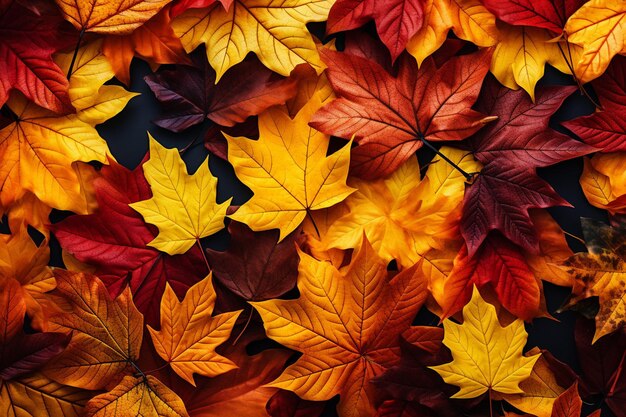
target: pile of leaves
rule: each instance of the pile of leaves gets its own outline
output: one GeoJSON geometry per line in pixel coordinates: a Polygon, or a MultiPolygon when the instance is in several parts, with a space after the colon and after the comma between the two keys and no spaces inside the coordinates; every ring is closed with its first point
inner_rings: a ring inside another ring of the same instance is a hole
{"type": "Polygon", "coordinates": [[[0,0],[0,205],[5,233],[0,235],[0,416],[94,416],[389,417],[534,416],[539,417],[626,416],[626,79],[626,1],[601,0],[0,0]],[[133,58],[145,60],[153,70],[144,80],[163,110],[155,125],[179,134],[181,146],[169,149],[148,133],[149,152],[134,170],[120,165],[97,127],[122,112],[137,93],[128,90],[133,58]],[[543,281],[572,290],[561,310],[571,309],[578,318],[574,336],[559,343],[575,344],[580,363],[565,364],[548,351],[528,345],[525,326],[550,315],[543,281]],[[564,232],[547,209],[570,204],[540,175],[543,169],[571,158],[584,166],[579,182],[589,203],[606,212],[605,221],[582,219],[582,239],[564,232]],[[208,158],[228,164],[252,196],[239,206],[217,195],[218,181],[209,168],[208,158]],[[578,94],[597,109],[592,114],[548,125],[568,97],[578,94]],[[183,158],[199,143],[209,155],[192,174],[183,158]],[[547,64],[561,72],[566,85],[538,85],[547,64]],[[585,243],[587,250],[574,254],[565,237],[585,243]],[[225,251],[208,247],[221,230],[225,251]]]}

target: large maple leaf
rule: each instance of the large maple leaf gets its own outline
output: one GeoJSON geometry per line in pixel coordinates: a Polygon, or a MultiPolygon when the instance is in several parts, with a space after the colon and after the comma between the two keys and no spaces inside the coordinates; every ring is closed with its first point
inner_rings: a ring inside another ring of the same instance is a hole
{"type": "Polygon", "coordinates": [[[563,268],[575,279],[570,304],[572,304],[589,297],[599,296],[600,309],[596,317],[596,331],[592,342],[594,343],[603,336],[613,332],[626,324],[626,293],[623,288],[626,284],[626,229],[622,227],[614,228],[606,225],[601,222],[583,218],[581,219],[586,245],[589,253],[578,253],[565,261],[563,268]]]}
{"type": "Polygon", "coordinates": [[[202,43],[206,44],[207,57],[209,62],[216,72],[216,81],[219,81],[227,70],[242,61],[249,52],[255,53],[263,64],[273,71],[286,76],[300,63],[309,63],[320,73],[324,66],[319,58],[314,41],[306,27],[306,23],[326,20],[330,8],[334,0],[234,0],[228,11],[219,3],[204,9],[190,9],[172,21],[173,30],[180,38],[187,52],[191,52],[202,43]]]}
{"type": "Polygon", "coordinates": [[[224,227],[224,218],[231,199],[219,204],[216,202],[217,192],[217,180],[208,169],[208,156],[195,173],[189,176],[185,163],[182,159],[178,150],[165,148],[150,136],[150,158],[143,166],[143,171],[152,191],[152,198],[130,204],[130,206],[141,214],[147,222],[158,227],[159,235],[147,245],[172,255],[184,254],[195,244],[200,245],[200,238],[206,237],[215,233],[224,227]]]}
{"type": "Polygon", "coordinates": [[[17,2],[13,1],[0,5],[0,75],[0,107],[8,100],[10,90],[15,89],[20,91],[28,98],[43,107],[59,113],[72,111],[68,91],[68,82],[63,72],[52,60],[52,53],[64,48],[73,42],[72,37],[63,25],[63,21],[56,11],[49,11],[45,18],[38,16],[17,2]]]}
{"type": "Polygon", "coordinates": [[[105,166],[100,170],[101,176],[93,181],[99,208],[96,213],[84,216],[72,216],[52,226],[52,230],[64,249],[75,256],[78,260],[95,266],[97,275],[105,282],[110,293],[115,296],[121,292],[128,283],[134,296],[134,301],[138,308],[145,316],[146,322],[152,325],[158,325],[160,300],[167,282],[180,297],[189,287],[206,275],[207,271],[199,249],[194,247],[184,255],[170,256],[146,245],[158,235],[156,227],[145,223],[141,215],[131,208],[129,204],[150,198],[151,194],[149,186],[144,177],[141,165],[131,172],[115,162],[110,161],[110,165],[105,166]]]}
{"type": "Polygon", "coordinates": [[[328,34],[358,28],[370,20],[374,20],[381,39],[389,50],[394,62],[405,48],[408,41],[421,27],[423,23],[423,12],[421,0],[389,0],[385,1],[367,0],[340,0],[335,2],[328,15],[327,30],[328,34]]]}
{"type": "Polygon", "coordinates": [[[609,0],[591,0],[578,9],[567,21],[565,28],[569,42],[582,46],[582,52],[577,62],[573,63],[577,77],[584,83],[600,76],[606,69],[614,55],[626,53],[626,3],[620,1],[616,2],[609,0]]]}
{"type": "Polygon", "coordinates": [[[245,61],[235,67],[226,78],[216,85],[215,73],[209,66],[204,57],[194,54],[193,59],[194,66],[178,65],[172,70],[160,70],[155,74],[146,76],[145,81],[166,110],[165,114],[155,121],[157,125],[174,132],[178,132],[209,119],[222,126],[231,126],[244,121],[250,116],[257,115],[272,106],[284,103],[296,94],[296,78],[286,79],[275,74],[265,68],[256,60],[245,61]]]}
{"type": "Polygon", "coordinates": [[[528,26],[550,30],[555,35],[561,35],[564,27],[568,19],[586,0],[483,0],[484,5],[501,20],[512,25],[524,26],[528,26]]]}
{"type": "Polygon", "coordinates": [[[55,0],[57,4],[64,14],[66,19],[81,31],[121,35],[130,33],[152,17],[171,0],[97,0],[89,1],[55,0]]]}
{"type": "Polygon", "coordinates": [[[328,262],[318,261],[305,254],[301,254],[298,282],[300,297],[295,300],[273,300],[252,303],[263,319],[267,335],[278,342],[304,354],[294,364],[290,366],[270,385],[292,391],[307,400],[326,400],[337,394],[341,394],[338,410],[341,417],[371,415],[373,394],[369,381],[399,361],[399,335],[407,329],[426,297],[426,283],[414,276],[415,268],[407,269],[390,279],[385,263],[376,254],[364,236],[362,242],[355,252],[350,265],[341,273],[328,262]]]}
{"type": "Polygon", "coordinates": [[[351,168],[356,175],[370,179],[389,175],[418,150],[423,144],[423,140],[434,141],[462,140],[475,132],[492,119],[470,108],[478,95],[484,77],[488,70],[488,52],[484,52],[453,58],[437,70],[433,61],[425,62],[419,70],[414,60],[401,59],[398,77],[394,77],[376,63],[359,56],[321,49],[321,57],[328,66],[327,76],[339,98],[322,108],[311,120],[311,126],[326,133],[349,139],[354,136],[359,145],[352,151],[351,168]]]}
{"type": "Polygon", "coordinates": [[[149,331],[155,348],[158,354],[170,364],[175,372],[188,382],[195,386],[193,373],[213,377],[237,367],[233,362],[215,352],[216,347],[228,339],[240,311],[225,313],[212,317],[213,308],[215,303],[216,295],[211,282],[212,277],[210,273],[206,278],[189,288],[182,302],[180,302],[171,287],[167,284],[161,303],[161,325],[158,331],[148,326],[149,331]]]}
{"type": "Polygon", "coordinates": [[[626,151],[626,120],[624,116],[626,112],[626,58],[620,56],[615,58],[607,71],[598,79],[593,81],[592,85],[603,107],[591,115],[581,117],[561,123],[577,135],[586,143],[600,149],[604,152],[626,151]]]}
{"type": "Polygon", "coordinates": [[[453,359],[451,363],[430,367],[440,374],[447,383],[459,386],[461,390],[450,398],[475,398],[488,391],[492,391],[508,394],[522,393],[519,383],[530,376],[533,366],[540,356],[539,354],[528,357],[522,356],[522,349],[526,343],[527,335],[522,321],[519,319],[504,327],[500,325],[494,306],[484,301],[475,286],[471,300],[463,309],[463,324],[458,324],[448,320],[444,321],[444,336],[443,343],[451,350],[453,359]]]}
{"type": "Polygon", "coordinates": [[[260,139],[256,141],[241,137],[235,138],[228,136],[228,158],[234,168],[238,178],[255,192],[253,197],[245,203],[230,217],[249,226],[256,231],[276,228],[280,229],[280,241],[301,224],[308,212],[330,207],[340,202],[355,190],[345,184],[348,172],[350,146],[346,145],[335,153],[327,156],[329,140],[328,136],[308,126],[311,115],[321,106],[320,96],[315,95],[298,113],[293,119],[289,116],[287,108],[283,106],[274,107],[261,114],[259,118],[260,139]]]}
{"type": "Polygon", "coordinates": [[[480,131],[469,140],[469,144],[477,160],[484,164],[484,168],[466,192],[465,197],[462,230],[470,255],[474,254],[490,230],[499,230],[510,240],[528,251],[537,251],[537,238],[528,212],[529,208],[546,208],[551,206],[568,204],[548,184],[536,175],[536,168],[548,166],[555,163],[589,153],[595,149],[553,130],[548,127],[549,118],[559,107],[565,98],[573,92],[574,87],[554,87],[542,89],[533,103],[524,92],[509,90],[490,80],[486,85],[476,106],[478,111],[497,116],[498,120],[480,131]]]}

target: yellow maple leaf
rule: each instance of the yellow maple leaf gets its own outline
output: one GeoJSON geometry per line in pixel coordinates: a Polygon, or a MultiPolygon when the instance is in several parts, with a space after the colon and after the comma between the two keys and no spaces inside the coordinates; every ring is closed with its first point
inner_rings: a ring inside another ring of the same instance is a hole
{"type": "Polygon", "coordinates": [[[492,46],[496,44],[499,36],[495,16],[484,7],[479,0],[426,0],[424,7],[424,23],[420,30],[413,36],[407,45],[407,51],[417,59],[419,65],[442,45],[445,40],[450,29],[460,38],[482,47],[492,46]]]}
{"type": "Polygon", "coordinates": [[[259,140],[255,141],[242,137],[236,138],[226,135],[228,142],[228,159],[234,167],[237,177],[254,192],[254,196],[229,217],[237,221],[245,223],[255,231],[280,228],[280,241],[300,225],[309,211],[327,208],[339,203],[355,190],[346,185],[349,163],[350,143],[330,156],[326,156],[329,140],[328,136],[312,128],[308,124],[311,117],[322,104],[319,96],[315,95],[297,114],[292,120],[289,116],[286,106],[276,106],[259,115],[259,140]]]}
{"type": "Polygon", "coordinates": [[[186,166],[177,149],[168,149],[159,144],[150,134],[150,158],[143,166],[144,175],[151,186],[153,195],[151,199],[130,204],[130,206],[142,215],[145,221],[158,227],[160,233],[148,245],[171,255],[183,254],[201,239],[215,233],[223,228],[225,215],[231,199],[220,204],[216,203],[217,181],[208,168],[208,156],[193,175],[188,175],[186,166]]]}
{"type": "Polygon", "coordinates": [[[575,73],[581,82],[588,82],[602,75],[608,66],[612,58],[617,54],[626,53],[626,2],[609,0],[592,0],[582,5],[574,14],[569,17],[564,29],[569,42],[580,45],[583,49],[580,58],[574,62],[575,73]]]}
{"type": "Polygon", "coordinates": [[[206,278],[189,288],[181,303],[168,283],[162,298],[160,314],[161,320],[161,326],[159,331],[147,326],[157,353],[170,364],[173,370],[189,383],[195,386],[193,374],[197,373],[201,375],[212,377],[238,367],[232,361],[216,353],[215,348],[228,339],[237,318],[241,311],[225,313],[212,317],[216,296],[211,281],[211,273],[206,278]]]}
{"type": "Polygon", "coordinates": [[[290,390],[306,400],[324,401],[340,393],[338,412],[340,417],[366,417],[374,414],[373,401],[374,390],[370,381],[398,363],[400,356],[399,335],[409,328],[412,320],[426,298],[425,283],[415,277],[415,268],[409,268],[390,278],[386,263],[377,256],[364,235],[363,240],[354,253],[350,265],[339,271],[328,262],[318,260],[300,252],[298,284],[300,296],[297,300],[273,300],[251,303],[261,316],[268,336],[285,346],[303,353],[297,361],[290,365],[270,386],[290,390]]]}
{"type": "Polygon", "coordinates": [[[148,416],[171,417],[189,417],[184,405],[179,396],[153,376],[149,375],[142,377],[127,376],[111,391],[97,396],[90,400],[85,407],[84,416],[89,417],[148,416]]]}
{"type": "MultiPolygon", "coordinates": [[[[323,239],[326,248],[334,248],[347,249],[356,247],[364,232],[381,257],[386,260],[396,259],[401,266],[406,268],[414,264],[429,250],[441,246],[437,243],[446,239],[461,238],[457,227],[459,221],[465,185],[465,179],[461,174],[439,158],[434,159],[422,181],[416,158],[411,158],[388,178],[375,181],[352,179],[347,183],[358,190],[341,203],[346,206],[348,213],[333,222],[323,239]]],[[[440,151],[467,172],[479,171],[479,165],[467,152],[443,146],[440,151]]]]}
{"type": "Polygon", "coordinates": [[[589,203],[597,207],[608,211],[613,214],[620,213],[626,213],[626,174],[623,168],[626,161],[626,154],[622,152],[612,152],[604,154],[597,154],[591,159],[585,157],[583,172],[580,179],[580,183],[583,191],[589,203]]]}
{"type": "Polygon", "coordinates": [[[114,34],[128,34],[155,15],[158,11],[172,0],[98,0],[86,1],[64,0],[55,0],[67,20],[80,30],[90,32],[114,34]]]}
{"type": "Polygon", "coordinates": [[[463,308],[463,324],[457,324],[448,319],[444,321],[444,343],[452,352],[453,362],[430,367],[441,375],[446,383],[459,386],[461,390],[450,398],[475,398],[488,391],[494,391],[506,394],[524,393],[518,384],[529,377],[535,363],[540,358],[539,354],[528,357],[521,356],[527,337],[522,319],[517,319],[506,327],[500,325],[494,306],[484,301],[474,285],[471,301],[463,308]]]}
{"type": "Polygon", "coordinates": [[[310,22],[326,21],[333,0],[235,0],[227,11],[219,2],[209,8],[189,10],[171,22],[175,33],[181,40],[187,52],[191,52],[205,42],[208,61],[216,72],[216,83],[229,68],[243,60],[248,53],[254,52],[263,64],[274,71],[286,77],[298,64],[308,63],[320,73],[324,68],[318,54],[315,43],[306,26],[310,22]]]}
{"type": "Polygon", "coordinates": [[[500,38],[492,56],[491,71],[502,84],[511,89],[517,89],[521,87],[526,90],[534,102],[534,92],[536,83],[543,77],[546,62],[565,73],[571,73],[559,49],[559,42],[549,42],[553,37],[551,33],[545,30],[528,27],[508,25],[500,22],[498,26],[500,38]]]}

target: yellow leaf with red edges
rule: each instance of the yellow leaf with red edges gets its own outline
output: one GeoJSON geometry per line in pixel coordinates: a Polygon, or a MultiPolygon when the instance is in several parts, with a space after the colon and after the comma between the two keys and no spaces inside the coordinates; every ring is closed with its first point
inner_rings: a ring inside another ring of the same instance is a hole
{"type": "Polygon", "coordinates": [[[182,302],[180,302],[168,282],[161,303],[161,326],[159,331],[148,326],[154,346],[158,354],[169,363],[174,371],[189,383],[195,386],[193,373],[211,377],[221,374],[237,367],[232,361],[220,355],[215,352],[216,347],[228,339],[237,318],[240,312],[228,312],[212,317],[216,296],[211,281],[211,273],[206,278],[189,288],[182,302]]]}
{"type": "Polygon", "coordinates": [[[392,277],[387,270],[387,264],[378,257],[364,236],[361,245],[355,250],[350,265],[339,271],[328,262],[316,260],[305,253],[300,254],[298,285],[300,297],[294,300],[273,300],[251,303],[262,317],[268,337],[303,354],[296,362],[288,367],[270,386],[290,390],[306,400],[323,401],[339,394],[338,412],[340,417],[373,416],[373,385],[368,382],[399,362],[400,356],[399,335],[409,327],[414,317],[426,298],[426,285],[416,277],[414,268],[407,269],[392,277]]]}

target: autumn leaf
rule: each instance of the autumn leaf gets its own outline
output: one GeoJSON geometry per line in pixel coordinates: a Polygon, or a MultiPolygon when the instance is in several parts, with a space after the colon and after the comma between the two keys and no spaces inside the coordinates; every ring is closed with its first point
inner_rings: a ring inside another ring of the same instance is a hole
{"type": "Polygon", "coordinates": [[[625,102],[626,98],[626,58],[620,56],[615,58],[605,73],[598,79],[591,83],[603,108],[597,110],[593,114],[566,121],[561,124],[573,132],[586,143],[599,149],[604,152],[626,151],[626,124],[623,115],[626,110],[625,102]]]}
{"type": "Polygon", "coordinates": [[[554,87],[542,88],[533,103],[524,92],[507,90],[490,80],[486,85],[476,106],[477,111],[498,116],[497,121],[488,125],[469,139],[469,145],[476,159],[485,166],[465,194],[464,208],[461,229],[469,250],[470,257],[474,254],[490,230],[497,230],[514,243],[530,252],[537,252],[537,237],[527,210],[568,204],[546,182],[536,175],[536,168],[548,166],[561,161],[589,153],[596,150],[548,127],[549,118],[572,92],[574,87],[554,87]]]}
{"type": "Polygon", "coordinates": [[[597,154],[591,159],[585,158],[582,174],[580,178],[580,184],[587,200],[593,206],[606,210],[612,214],[622,213],[626,212],[626,184],[622,178],[624,173],[623,166],[626,155],[622,152],[613,152],[606,154],[597,154]]]}
{"type": "Polygon", "coordinates": [[[104,34],[129,34],[153,16],[171,0],[96,0],[87,2],[66,0],[55,0],[67,20],[79,30],[104,34]]]}
{"type": "Polygon", "coordinates": [[[109,392],[96,396],[87,403],[84,416],[89,417],[115,417],[123,415],[177,417],[189,417],[184,404],[178,396],[156,378],[150,375],[143,377],[126,376],[118,385],[109,392]]]}
{"type": "Polygon", "coordinates": [[[617,54],[626,52],[625,44],[626,28],[626,4],[622,2],[613,2],[605,0],[591,0],[580,7],[566,22],[565,31],[569,42],[582,46],[583,50],[581,56],[574,64],[576,74],[581,82],[588,82],[600,76],[605,71],[613,57],[617,54]]]}
{"type": "Polygon", "coordinates": [[[44,19],[38,16],[18,2],[8,2],[0,5],[0,69],[0,107],[9,99],[9,94],[13,89],[21,91],[26,97],[42,107],[58,113],[66,113],[72,110],[68,93],[68,82],[65,75],[52,59],[52,53],[65,48],[74,42],[72,34],[67,28],[56,10],[49,10],[44,19]]]}
{"type": "Polygon", "coordinates": [[[227,10],[219,3],[203,9],[190,9],[172,21],[173,30],[181,40],[187,52],[191,52],[204,42],[206,48],[208,61],[216,72],[216,82],[220,80],[226,71],[243,60],[248,53],[253,52],[267,68],[286,77],[299,64],[308,63],[319,72],[325,67],[320,60],[312,37],[305,26],[310,22],[325,21],[334,0],[290,0],[286,1],[266,0],[254,0],[250,1],[234,0],[227,10]]]}
{"type": "Polygon", "coordinates": [[[159,228],[159,235],[147,245],[172,255],[184,254],[195,244],[199,244],[199,239],[215,233],[224,227],[224,218],[231,199],[219,204],[215,203],[217,180],[209,171],[207,158],[193,175],[188,175],[186,166],[177,149],[168,149],[162,146],[150,135],[150,158],[142,167],[153,194],[151,199],[130,204],[130,206],[142,215],[147,223],[153,224],[159,228]]]}
{"type": "Polygon", "coordinates": [[[121,293],[128,284],[133,295],[134,302],[148,324],[156,326],[159,322],[160,301],[167,282],[178,296],[182,296],[188,288],[206,275],[207,271],[199,248],[194,247],[184,255],[171,256],[146,245],[157,236],[158,228],[145,223],[141,215],[128,205],[151,197],[150,187],[144,177],[141,164],[132,172],[112,160],[108,165],[103,167],[100,172],[100,177],[93,181],[99,208],[94,214],[83,216],[72,216],[52,226],[52,230],[62,247],[81,261],[96,267],[95,273],[104,281],[110,294],[114,297],[121,293]]]}
{"type": "Polygon", "coordinates": [[[157,125],[175,132],[179,132],[191,126],[201,123],[207,118],[217,124],[224,126],[231,126],[244,121],[250,116],[257,115],[272,106],[282,104],[295,95],[296,79],[280,77],[268,70],[255,60],[244,61],[238,65],[217,85],[215,79],[215,73],[208,65],[204,57],[194,54],[192,57],[194,66],[179,65],[173,70],[161,70],[144,78],[146,82],[159,101],[163,104],[165,115],[154,121],[157,125]]]}
{"type": "Polygon", "coordinates": [[[489,54],[484,52],[453,58],[437,70],[430,60],[418,70],[413,60],[401,59],[398,77],[394,77],[376,63],[358,56],[321,49],[322,60],[328,65],[327,76],[339,98],[322,108],[311,120],[311,126],[326,133],[349,139],[356,135],[355,141],[359,144],[352,152],[351,167],[353,173],[363,178],[370,179],[388,176],[410,157],[427,141],[461,140],[475,132],[493,118],[484,116],[470,108],[476,99],[483,79],[487,71],[486,61],[489,54]]]}
{"type": "Polygon", "coordinates": [[[482,47],[488,47],[496,44],[499,36],[496,26],[495,16],[478,0],[424,0],[424,23],[420,30],[411,38],[406,48],[416,59],[420,67],[425,59],[439,49],[446,39],[448,33],[451,28],[457,37],[482,47]]]}
{"type": "Polygon", "coordinates": [[[175,372],[188,382],[195,386],[193,377],[194,373],[207,376],[215,376],[237,367],[233,362],[215,352],[215,348],[229,338],[231,331],[240,312],[226,313],[211,317],[216,297],[211,281],[211,273],[206,278],[189,288],[182,303],[167,283],[161,303],[161,323],[159,331],[147,326],[157,353],[170,364],[175,372]]]}
{"type": "Polygon", "coordinates": [[[262,232],[254,232],[247,226],[239,222],[231,221],[228,230],[231,238],[229,250],[223,252],[210,249],[206,250],[207,257],[212,268],[215,279],[231,291],[246,300],[259,301],[277,298],[295,287],[296,283],[298,260],[296,244],[304,239],[296,233],[292,233],[278,244],[279,234],[277,230],[273,230],[262,232]]]}
{"type": "Polygon", "coordinates": [[[58,270],[54,272],[58,287],[52,294],[61,310],[52,316],[51,320],[55,325],[54,330],[72,332],[72,338],[67,348],[52,362],[44,369],[45,375],[59,382],[87,389],[101,389],[117,384],[125,374],[134,369],[131,364],[138,359],[143,333],[143,318],[132,302],[132,297],[128,288],[115,299],[111,298],[99,278],[81,273],[58,270]]]}
{"type": "Polygon", "coordinates": [[[582,401],[578,394],[578,385],[575,383],[565,391],[556,399],[552,412],[552,417],[580,417],[582,409],[582,401]]]}
{"type": "Polygon", "coordinates": [[[450,398],[475,398],[489,391],[493,391],[508,394],[521,393],[520,383],[529,377],[535,362],[540,358],[539,354],[528,357],[522,356],[522,350],[528,337],[523,324],[519,319],[504,327],[498,322],[495,307],[483,300],[477,288],[474,286],[471,300],[463,309],[463,324],[457,324],[448,319],[444,321],[444,344],[452,351],[453,361],[449,363],[431,367],[440,374],[446,383],[459,386],[460,390],[450,398]]]}
{"type": "MultiPolygon", "coordinates": [[[[436,157],[429,166],[424,179],[420,179],[420,171],[416,158],[411,158],[398,168],[389,178],[372,181],[350,179],[348,184],[358,190],[340,204],[346,207],[347,213],[335,220],[323,236],[322,243],[326,249],[333,248],[348,249],[356,247],[364,232],[381,258],[387,261],[395,259],[402,268],[410,267],[422,258],[430,249],[443,247],[442,241],[459,238],[458,225],[460,217],[460,207],[465,186],[465,179],[461,174],[440,158],[436,157]]],[[[481,168],[467,152],[443,146],[439,151],[466,172],[475,172],[481,168]]]]}
{"type": "Polygon", "coordinates": [[[385,1],[363,0],[337,0],[331,9],[328,16],[327,31],[330,34],[357,28],[371,20],[375,21],[379,35],[391,54],[394,62],[404,50],[408,41],[421,27],[423,23],[423,14],[422,5],[419,0],[395,0],[385,1]]]}
{"type": "Polygon", "coordinates": [[[617,330],[626,323],[626,294],[623,290],[626,278],[624,260],[625,241],[626,231],[622,228],[614,228],[606,225],[599,221],[583,218],[581,222],[588,253],[577,253],[563,263],[563,268],[574,280],[570,305],[587,298],[595,296],[599,297],[600,309],[596,317],[596,330],[592,343],[596,342],[601,337],[617,330]]]}
{"type": "Polygon", "coordinates": [[[272,417],[319,417],[323,415],[325,404],[324,402],[320,402],[303,400],[291,391],[280,390],[268,400],[266,408],[268,414],[272,417]]]}
{"type": "Polygon", "coordinates": [[[103,53],[107,58],[114,70],[116,77],[126,85],[130,85],[130,67],[133,57],[137,56],[148,62],[153,69],[162,64],[189,64],[190,62],[180,41],[175,35],[170,26],[170,10],[167,6],[131,33],[126,35],[110,35],[104,39],[102,47],[103,53]]]}
{"type": "Polygon", "coordinates": [[[253,191],[253,197],[245,203],[230,217],[235,220],[246,224],[253,230],[258,231],[276,228],[280,229],[279,241],[283,239],[301,224],[308,212],[330,207],[340,202],[354,191],[344,183],[347,177],[350,146],[346,145],[335,153],[327,156],[328,136],[308,126],[311,115],[321,106],[320,98],[316,94],[292,119],[288,114],[287,109],[283,106],[270,108],[259,116],[260,140],[254,141],[242,137],[236,138],[226,135],[228,142],[228,159],[233,166],[237,177],[253,191]]]}
{"type": "Polygon", "coordinates": [[[511,25],[536,27],[549,30],[555,35],[561,35],[566,22],[570,16],[584,4],[586,0],[483,0],[484,5],[501,20],[511,25]]]}
{"type": "Polygon", "coordinates": [[[268,337],[303,354],[294,364],[290,366],[270,385],[294,392],[303,399],[316,401],[329,399],[340,393],[338,412],[341,417],[372,415],[373,392],[368,382],[399,361],[399,335],[407,329],[426,296],[425,283],[414,276],[414,268],[408,269],[390,279],[384,262],[377,256],[364,236],[361,245],[356,249],[350,265],[341,273],[328,262],[318,261],[304,253],[300,255],[298,286],[300,297],[295,300],[273,300],[251,303],[261,315],[268,337]]]}

